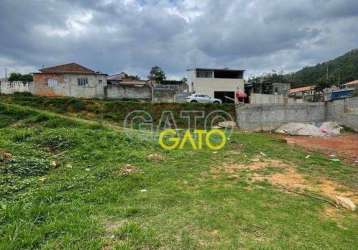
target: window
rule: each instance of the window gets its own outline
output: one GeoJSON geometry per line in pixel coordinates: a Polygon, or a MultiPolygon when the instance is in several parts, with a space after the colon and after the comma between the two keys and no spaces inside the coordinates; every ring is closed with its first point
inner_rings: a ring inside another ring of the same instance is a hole
{"type": "Polygon", "coordinates": [[[214,78],[229,79],[242,79],[243,77],[243,71],[229,70],[215,70],[214,74],[214,78]]]}
{"type": "Polygon", "coordinates": [[[213,73],[212,71],[204,70],[197,70],[196,75],[197,73],[197,78],[213,78],[213,73]]]}
{"type": "Polygon", "coordinates": [[[48,83],[47,81],[48,87],[53,88],[58,86],[58,81],[54,79],[48,79],[48,83]]]}
{"type": "Polygon", "coordinates": [[[102,84],[103,81],[101,80],[97,81],[100,83],[98,84],[102,84]]]}
{"type": "Polygon", "coordinates": [[[78,83],[78,86],[84,86],[88,85],[88,79],[86,78],[79,78],[77,79],[78,83]]]}

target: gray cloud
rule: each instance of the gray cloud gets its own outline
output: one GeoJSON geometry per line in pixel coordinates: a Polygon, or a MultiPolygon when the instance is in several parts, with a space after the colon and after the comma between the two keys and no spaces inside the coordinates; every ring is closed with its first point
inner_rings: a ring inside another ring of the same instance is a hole
{"type": "Polygon", "coordinates": [[[313,64],[337,56],[358,45],[358,25],[358,2],[354,0],[327,0],[271,1],[257,0],[247,1],[241,0],[229,1],[205,0],[201,1],[191,0],[176,1],[170,0],[75,0],[49,1],[35,0],[0,0],[0,29],[2,36],[0,40],[0,67],[7,67],[11,70],[29,71],[37,69],[43,65],[51,65],[75,61],[97,70],[112,73],[127,71],[145,76],[152,65],[161,65],[169,75],[177,77],[184,76],[186,68],[194,66],[243,68],[248,70],[249,74],[259,73],[273,69],[289,71],[298,69],[308,64],[313,64]]]}

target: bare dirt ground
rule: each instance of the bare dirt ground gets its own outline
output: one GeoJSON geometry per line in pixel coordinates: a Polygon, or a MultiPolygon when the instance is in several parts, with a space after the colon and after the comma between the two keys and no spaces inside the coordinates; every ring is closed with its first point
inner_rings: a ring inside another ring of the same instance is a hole
{"type": "Polygon", "coordinates": [[[358,195],[356,191],[330,180],[324,178],[316,179],[309,178],[296,170],[295,166],[279,160],[274,160],[260,156],[256,156],[249,164],[240,164],[232,163],[211,169],[211,173],[215,179],[219,174],[223,172],[233,178],[241,178],[238,174],[241,171],[249,171],[252,181],[267,181],[274,185],[282,188],[285,190],[306,190],[311,192],[318,193],[333,200],[338,196],[342,196],[350,198],[356,203],[358,202],[358,195]],[[270,174],[263,174],[258,171],[268,168],[281,169],[283,172],[274,172],[270,174]]]}
{"type": "Polygon", "coordinates": [[[338,157],[342,157],[346,160],[353,163],[358,164],[358,134],[352,134],[346,134],[336,137],[320,137],[298,136],[289,136],[285,138],[288,144],[296,145],[300,146],[309,150],[318,151],[328,155],[335,155],[338,157]]]}
{"type": "Polygon", "coordinates": [[[320,178],[308,176],[296,170],[296,166],[289,163],[278,160],[271,159],[259,155],[246,164],[228,163],[221,166],[213,167],[210,172],[215,180],[222,174],[228,175],[232,179],[239,179],[243,177],[239,174],[243,172],[247,173],[251,184],[254,184],[258,182],[268,182],[285,192],[293,193],[306,196],[323,201],[327,203],[322,214],[323,216],[335,219],[342,216],[340,211],[341,207],[336,200],[339,197],[349,198],[354,204],[358,204],[358,195],[357,190],[328,179],[323,177],[320,178]],[[267,173],[261,172],[266,169],[271,169],[271,171],[267,173]],[[272,171],[272,169],[280,170],[278,171],[272,171]]]}

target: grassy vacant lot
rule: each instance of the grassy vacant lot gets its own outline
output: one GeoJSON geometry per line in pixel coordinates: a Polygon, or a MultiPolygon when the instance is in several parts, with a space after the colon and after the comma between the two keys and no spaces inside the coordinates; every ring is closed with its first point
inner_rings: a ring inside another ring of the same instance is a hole
{"type": "Polygon", "coordinates": [[[323,155],[311,153],[309,159],[303,150],[291,147],[274,137],[266,134],[235,133],[224,150],[217,152],[206,150],[194,151],[190,149],[163,152],[155,142],[148,141],[136,132],[124,133],[117,128],[71,118],[14,105],[0,104],[0,198],[0,249],[205,249],[228,249],[249,248],[290,249],[294,248],[313,249],[358,249],[358,213],[334,208],[330,203],[330,195],[340,192],[346,194],[358,193],[358,168],[338,162],[332,162],[323,155]]]}
{"type": "MultiPolygon", "coordinates": [[[[88,100],[68,97],[53,97],[53,98],[34,96],[30,94],[18,93],[14,95],[0,95],[0,100],[3,102],[19,104],[20,105],[49,110],[54,112],[70,114],[73,116],[89,119],[101,119],[112,122],[122,123],[130,112],[138,110],[142,110],[151,114],[154,123],[158,124],[163,111],[170,111],[172,112],[178,126],[187,126],[187,119],[180,117],[181,111],[186,110],[195,110],[207,114],[218,109],[226,112],[235,118],[235,107],[231,104],[218,105],[208,104],[197,104],[185,103],[181,104],[159,103],[152,104],[148,103],[135,102],[113,101],[93,99],[88,100]]],[[[197,125],[203,127],[204,120],[199,119],[197,125]]]]}

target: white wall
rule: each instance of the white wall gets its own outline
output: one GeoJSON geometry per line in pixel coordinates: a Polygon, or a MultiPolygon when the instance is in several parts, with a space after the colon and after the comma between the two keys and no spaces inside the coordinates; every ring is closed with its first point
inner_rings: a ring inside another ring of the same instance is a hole
{"type": "Polygon", "coordinates": [[[205,94],[214,97],[214,92],[217,91],[221,91],[234,92],[238,90],[239,89],[243,91],[244,91],[244,79],[232,79],[210,78],[197,78],[196,76],[196,72],[196,70],[189,71],[189,87],[191,92],[195,92],[201,94],[205,94]]]}
{"type": "MultiPolygon", "coordinates": [[[[105,96],[104,89],[107,85],[107,80],[106,76],[102,75],[76,75],[70,74],[64,76],[65,85],[67,85],[67,95],[69,96],[85,98],[104,98],[105,96]],[[77,79],[80,78],[87,78],[88,80],[88,85],[83,86],[79,86],[77,79]],[[102,80],[102,83],[99,83],[100,80],[102,80]]],[[[61,89],[59,91],[62,93],[61,89]]]]}
{"type": "Polygon", "coordinates": [[[1,81],[0,90],[1,93],[4,94],[13,94],[16,92],[31,92],[32,90],[32,83],[24,83],[20,81],[11,82],[7,81],[1,81]]]}

